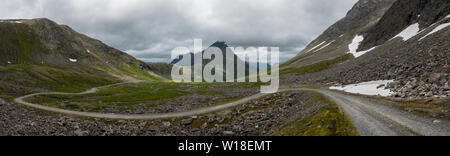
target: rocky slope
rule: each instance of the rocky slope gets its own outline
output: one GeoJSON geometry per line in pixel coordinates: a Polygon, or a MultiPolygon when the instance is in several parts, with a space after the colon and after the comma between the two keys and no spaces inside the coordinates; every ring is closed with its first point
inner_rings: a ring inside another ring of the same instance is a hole
{"type": "MultiPolygon", "coordinates": [[[[379,12],[385,12],[376,15],[372,18],[366,18],[372,20],[368,25],[355,31],[349,30],[341,32],[342,36],[326,47],[328,40],[324,41],[325,36],[332,36],[331,30],[338,32],[336,26],[343,21],[347,23],[360,23],[359,18],[353,19],[350,13],[359,7],[364,7],[365,1],[358,2],[347,17],[335,24],[302,52],[294,59],[284,64],[283,68],[298,68],[305,65],[314,66],[323,65],[316,63],[325,60],[330,60],[353,50],[353,58],[335,61],[328,65],[326,69],[308,73],[283,75],[285,83],[294,82],[302,84],[308,84],[312,83],[326,85],[333,85],[352,84],[376,80],[397,80],[386,87],[397,93],[393,96],[405,98],[446,97],[450,96],[449,79],[450,81],[449,54],[450,46],[449,42],[450,30],[448,26],[450,22],[450,2],[446,0],[399,0],[395,1],[374,1],[373,3],[379,2],[380,8],[379,12]],[[312,47],[321,42],[326,42],[317,47],[315,51],[312,47]]],[[[364,11],[359,13],[364,15],[364,11]]]]}
{"type": "Polygon", "coordinates": [[[32,91],[51,90],[69,90],[73,88],[81,89],[103,84],[112,83],[123,80],[140,79],[153,80],[158,79],[151,75],[150,67],[146,64],[125,53],[111,47],[99,41],[79,33],[67,26],[58,24],[48,19],[35,19],[23,20],[0,20],[0,84],[2,84],[0,88],[1,93],[10,95],[23,94],[24,90],[32,91]]]}
{"type": "Polygon", "coordinates": [[[385,13],[396,0],[359,0],[344,18],[335,23],[322,33],[318,38],[314,40],[294,58],[282,64],[282,68],[289,68],[302,66],[319,62],[320,61],[340,56],[344,54],[348,51],[347,45],[351,43],[354,36],[359,33],[373,26],[385,13]]]}

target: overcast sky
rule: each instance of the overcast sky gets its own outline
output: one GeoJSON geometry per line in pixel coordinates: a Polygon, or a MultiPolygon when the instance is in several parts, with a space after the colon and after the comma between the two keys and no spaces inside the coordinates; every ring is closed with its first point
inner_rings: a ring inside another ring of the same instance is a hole
{"type": "Polygon", "coordinates": [[[357,0],[0,0],[0,18],[4,19],[19,18],[35,18],[46,17],[60,24],[68,25],[77,31],[83,33],[100,40],[115,48],[122,50],[144,61],[161,62],[169,61],[171,51],[176,47],[180,46],[193,47],[193,39],[203,39],[203,46],[207,46],[218,40],[225,41],[231,46],[235,47],[239,46],[246,47],[275,46],[280,48],[280,57],[282,62],[294,56],[332,24],[344,16],[357,0]]]}

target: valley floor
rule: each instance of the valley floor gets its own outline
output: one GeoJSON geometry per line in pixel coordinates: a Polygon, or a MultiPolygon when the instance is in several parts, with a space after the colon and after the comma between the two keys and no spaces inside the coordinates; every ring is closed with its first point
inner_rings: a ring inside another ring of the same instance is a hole
{"type": "MultiPolygon", "coordinates": [[[[35,109],[12,103],[5,103],[0,105],[0,135],[139,135],[164,136],[168,135],[195,136],[199,135],[212,136],[228,135],[239,136],[283,135],[294,136],[330,136],[371,135],[450,135],[450,127],[448,107],[448,101],[437,101],[433,104],[421,104],[421,102],[408,102],[394,101],[382,98],[366,97],[319,89],[292,88],[284,89],[279,93],[268,95],[257,95],[233,102],[228,104],[206,107],[199,109],[187,110],[172,118],[166,118],[172,113],[164,114],[147,115],[147,120],[129,120],[111,119],[109,114],[99,114],[101,118],[81,117],[73,116],[82,114],[63,115],[35,109]]],[[[122,118],[135,117],[146,117],[146,115],[123,115],[122,118]]]]}
{"type": "Polygon", "coordinates": [[[340,111],[333,101],[320,94],[309,91],[287,91],[255,99],[239,105],[218,111],[213,111],[208,113],[181,118],[146,120],[118,120],[80,117],[69,116],[65,115],[37,110],[16,104],[8,103],[1,105],[0,113],[1,117],[0,134],[5,135],[149,135],[154,136],[179,135],[183,136],[200,135],[212,136],[223,135],[249,135],[253,136],[270,135],[357,135],[356,131],[342,111],[340,111]],[[289,128],[285,126],[295,124],[300,125],[293,128],[289,128]]]}

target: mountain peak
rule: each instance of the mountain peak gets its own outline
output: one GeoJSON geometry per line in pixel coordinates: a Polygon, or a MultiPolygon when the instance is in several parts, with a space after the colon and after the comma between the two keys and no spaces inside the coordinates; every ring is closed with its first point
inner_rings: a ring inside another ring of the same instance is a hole
{"type": "Polygon", "coordinates": [[[211,47],[216,47],[221,49],[229,47],[226,43],[225,41],[217,41],[210,46],[211,47]]]}

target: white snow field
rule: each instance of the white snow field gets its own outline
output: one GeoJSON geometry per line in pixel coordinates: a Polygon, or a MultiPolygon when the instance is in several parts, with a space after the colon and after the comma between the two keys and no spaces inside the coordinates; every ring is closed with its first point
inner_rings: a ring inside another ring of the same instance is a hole
{"type": "Polygon", "coordinates": [[[326,41],[323,41],[323,42],[310,49],[308,52],[309,52],[317,48],[326,43],[326,41]]]}
{"type": "Polygon", "coordinates": [[[423,37],[419,39],[419,41],[437,32],[449,26],[450,26],[450,23],[445,23],[443,24],[442,24],[437,27],[429,33],[423,37]]]}
{"type": "Polygon", "coordinates": [[[391,39],[393,39],[398,37],[402,37],[403,40],[406,41],[415,36],[419,33],[420,30],[419,25],[420,24],[416,23],[411,25],[405,29],[400,33],[391,39]]]}
{"type": "Polygon", "coordinates": [[[361,43],[364,39],[365,38],[361,35],[356,35],[351,44],[349,44],[349,47],[348,45],[350,51],[347,53],[351,53],[355,58],[357,58],[375,49],[376,47],[371,48],[365,51],[357,51],[357,50],[359,47],[361,43]]]}
{"type": "Polygon", "coordinates": [[[79,60],[75,59],[69,58],[69,61],[75,63],[79,60]]]}
{"type": "Polygon", "coordinates": [[[329,87],[329,89],[342,91],[355,94],[368,95],[374,95],[385,96],[385,97],[389,96],[393,94],[389,89],[385,89],[385,85],[386,87],[388,83],[394,82],[394,80],[378,80],[380,81],[375,81],[365,82],[357,84],[353,84],[344,86],[335,86],[329,87]],[[384,85],[383,87],[379,87],[383,85],[384,85]]]}
{"type": "Polygon", "coordinates": [[[319,51],[327,47],[336,41],[334,40],[325,45],[314,51],[315,52],[319,51]]]}

